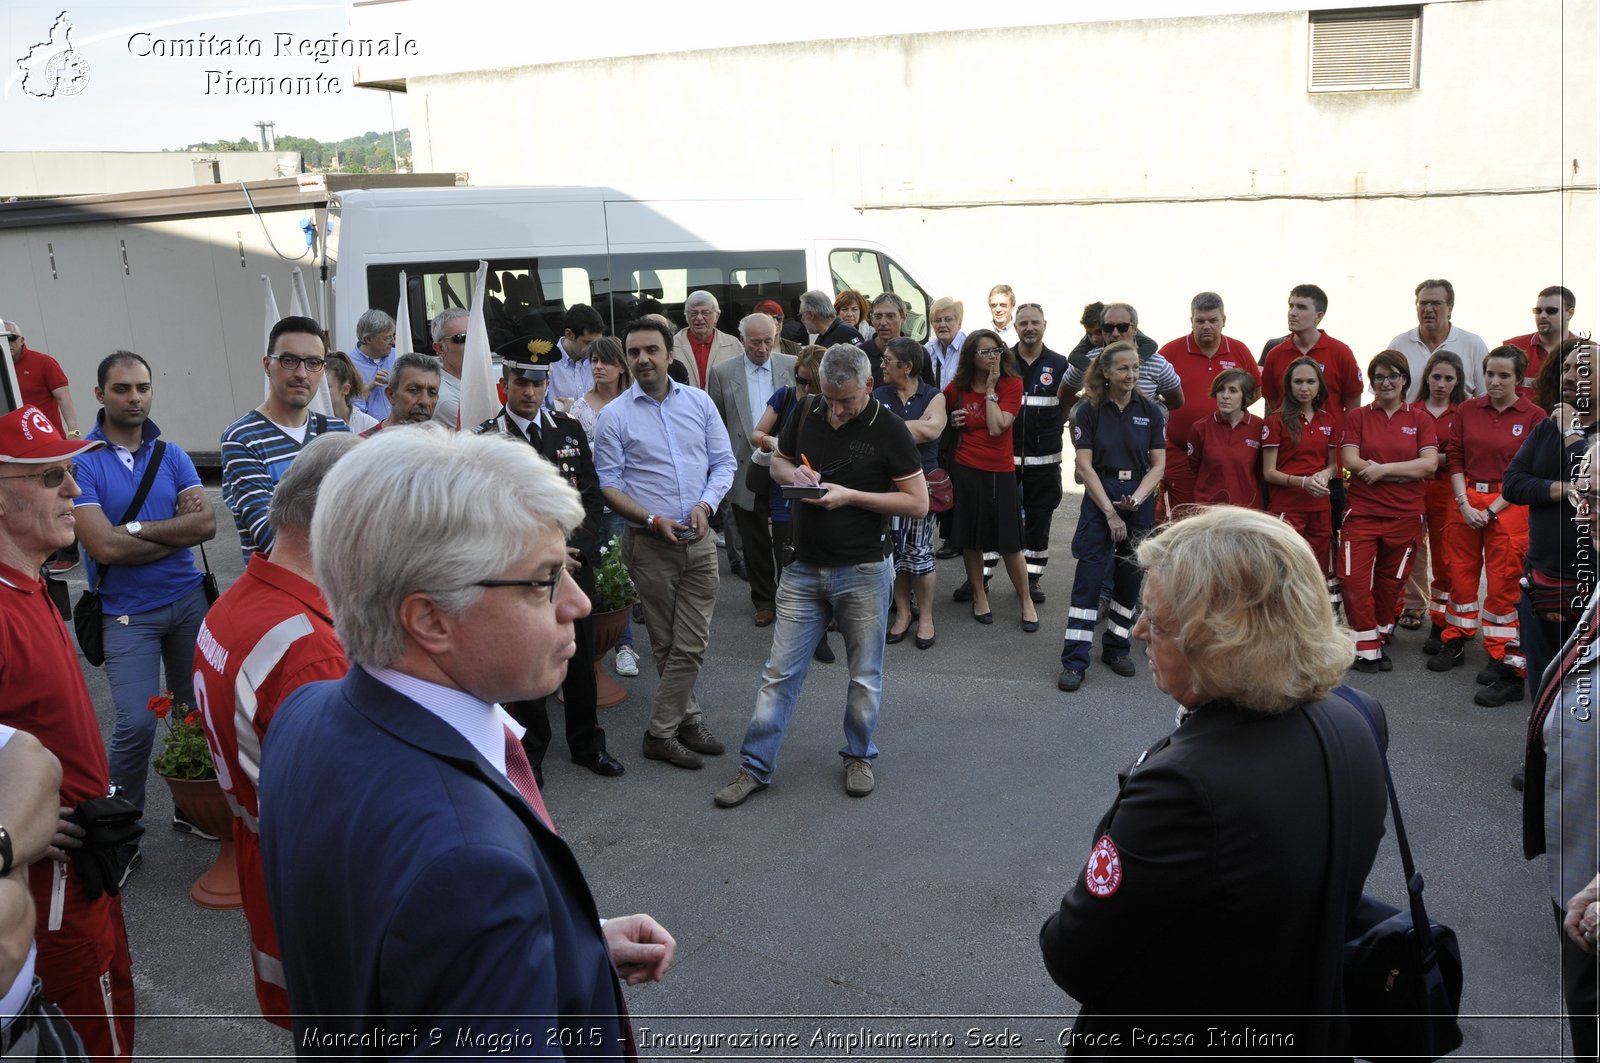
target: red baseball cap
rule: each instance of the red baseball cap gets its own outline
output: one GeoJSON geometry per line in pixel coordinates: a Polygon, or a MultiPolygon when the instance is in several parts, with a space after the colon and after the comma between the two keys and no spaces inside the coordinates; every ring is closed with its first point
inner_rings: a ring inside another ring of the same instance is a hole
{"type": "Polygon", "coordinates": [[[75,440],[64,438],[49,418],[36,406],[25,406],[0,418],[0,462],[30,464],[51,462],[73,457],[103,446],[99,440],[75,440]]]}

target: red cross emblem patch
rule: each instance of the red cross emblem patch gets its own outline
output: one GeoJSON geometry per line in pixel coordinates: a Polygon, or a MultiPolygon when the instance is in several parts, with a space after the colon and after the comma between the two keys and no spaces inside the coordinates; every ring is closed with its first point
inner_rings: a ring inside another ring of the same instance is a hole
{"type": "Polygon", "coordinates": [[[1109,835],[1104,835],[1096,843],[1087,862],[1085,873],[1085,887],[1097,897],[1107,898],[1113,895],[1119,887],[1123,876],[1119,852],[1109,835]]]}

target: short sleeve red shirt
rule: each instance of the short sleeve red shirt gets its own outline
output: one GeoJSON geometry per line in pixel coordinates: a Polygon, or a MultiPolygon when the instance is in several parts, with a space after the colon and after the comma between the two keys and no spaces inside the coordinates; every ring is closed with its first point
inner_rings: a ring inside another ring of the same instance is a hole
{"type": "Polygon", "coordinates": [[[1276,468],[1279,473],[1295,476],[1311,476],[1326,469],[1329,450],[1337,445],[1339,437],[1333,418],[1327,410],[1317,409],[1311,418],[1302,417],[1298,439],[1291,439],[1285,430],[1282,413],[1275,413],[1266,418],[1263,424],[1263,449],[1277,449],[1276,468]]]}
{"type": "Polygon", "coordinates": [[[36,406],[52,419],[58,429],[64,434],[66,430],[58,402],[53,392],[69,385],[69,381],[58,362],[45,353],[31,349],[24,342],[22,355],[14,364],[23,403],[36,406]]]}
{"type": "Polygon", "coordinates": [[[1262,419],[1246,412],[1237,425],[1231,425],[1218,412],[1197,422],[1191,430],[1186,459],[1195,475],[1195,503],[1202,505],[1229,504],[1260,509],[1263,503],[1260,479],[1260,462],[1263,428],[1262,419]]]}
{"type": "Polygon", "coordinates": [[[70,806],[105,795],[110,784],[107,758],[93,703],[79,665],[77,651],[70,634],[36,574],[24,574],[0,564],[0,723],[28,732],[58,758],[63,769],[62,803],[70,806]]]}
{"type": "MultiPolygon", "coordinates": [[[[1421,404],[1403,403],[1391,416],[1375,403],[1352,410],[1346,420],[1341,446],[1354,447],[1365,461],[1386,464],[1413,460],[1430,450],[1437,451],[1438,445],[1434,419],[1421,404]]],[[[1406,483],[1391,481],[1368,484],[1357,475],[1348,479],[1348,512],[1352,515],[1375,517],[1399,517],[1420,516],[1424,510],[1425,480],[1406,483]]]]}
{"type": "MultiPolygon", "coordinates": [[[[1323,332],[1319,332],[1319,339],[1305,355],[1314,359],[1321,368],[1329,394],[1327,410],[1337,433],[1342,427],[1349,398],[1362,396],[1364,384],[1359,366],[1349,346],[1323,332]]],[[[1302,355],[1291,335],[1267,353],[1262,367],[1261,390],[1267,406],[1275,409],[1283,403],[1283,378],[1290,364],[1302,355]]]]}
{"type": "Polygon", "coordinates": [[[1438,440],[1441,459],[1440,466],[1433,479],[1449,481],[1449,471],[1444,460],[1448,441],[1459,407],[1455,405],[1450,406],[1441,413],[1435,414],[1422,401],[1414,404],[1418,410],[1434,418],[1436,439],[1438,440]]]}
{"type": "Polygon", "coordinates": [[[1510,462],[1536,425],[1549,416],[1528,399],[1520,397],[1504,411],[1495,410],[1487,396],[1467,400],[1456,408],[1454,420],[1445,442],[1447,473],[1462,473],[1469,484],[1475,482],[1498,483],[1510,462]]]}
{"type": "Polygon", "coordinates": [[[1248,347],[1239,341],[1223,336],[1216,354],[1208,358],[1201,351],[1192,334],[1187,334],[1161,347],[1159,353],[1169,361],[1180,378],[1184,396],[1183,406],[1170,411],[1167,429],[1168,464],[1184,461],[1186,445],[1195,424],[1216,411],[1216,404],[1210,393],[1212,382],[1218,374],[1227,369],[1237,368],[1249,371],[1259,388],[1262,381],[1261,374],[1248,347]]]}
{"type": "MultiPolygon", "coordinates": [[[[1532,398],[1534,386],[1545,356],[1544,347],[1540,344],[1537,332],[1503,340],[1503,345],[1515,346],[1526,354],[1528,360],[1523,379],[1517,390],[1519,395],[1528,398],[1532,398]]],[[[1574,333],[1568,332],[1565,338],[1569,340],[1575,338],[1574,333]]]]}
{"type": "MultiPolygon", "coordinates": [[[[1014,470],[1013,425],[997,436],[991,436],[986,426],[985,409],[987,402],[984,392],[967,389],[958,392],[952,383],[944,391],[948,410],[963,409],[966,414],[965,426],[960,431],[955,457],[958,463],[969,468],[990,472],[1005,472],[1014,470]]],[[[1003,376],[995,389],[1001,410],[1014,416],[1020,411],[1024,387],[1020,377],[1003,376]]]]}

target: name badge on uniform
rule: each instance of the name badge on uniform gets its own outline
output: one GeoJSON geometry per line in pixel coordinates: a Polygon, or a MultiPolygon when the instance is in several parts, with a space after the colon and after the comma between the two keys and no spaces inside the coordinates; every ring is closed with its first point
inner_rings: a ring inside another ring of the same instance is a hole
{"type": "Polygon", "coordinates": [[[1150,424],[1149,418],[1142,416],[1136,415],[1131,418],[1134,425],[1144,427],[1150,424]]]}
{"type": "Polygon", "coordinates": [[[1261,444],[1259,440],[1251,438],[1245,440],[1248,447],[1259,449],[1261,444]]]}
{"type": "Polygon", "coordinates": [[[1413,436],[1417,435],[1417,428],[1414,426],[1402,426],[1401,430],[1403,434],[1413,436]]]}

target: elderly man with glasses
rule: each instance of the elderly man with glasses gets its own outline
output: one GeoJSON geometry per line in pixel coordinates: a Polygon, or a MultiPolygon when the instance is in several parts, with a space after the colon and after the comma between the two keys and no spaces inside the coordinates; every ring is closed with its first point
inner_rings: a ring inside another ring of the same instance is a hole
{"type": "MultiPolygon", "coordinates": [[[[69,811],[83,802],[105,797],[110,783],[106,750],[74,644],[38,576],[41,565],[75,535],[74,499],[81,493],[73,472],[73,459],[104,445],[102,441],[66,439],[49,417],[36,407],[26,406],[0,418],[0,724],[29,732],[61,762],[60,804],[69,811]]],[[[132,1058],[135,1003],[131,966],[119,897],[104,892],[88,893],[85,878],[69,865],[71,851],[82,848],[84,829],[63,818],[50,849],[24,872],[37,916],[37,975],[42,983],[42,998],[60,1006],[95,1059],[124,1060],[132,1058]]],[[[12,871],[9,839],[0,850],[0,875],[12,871]]]]}
{"type": "Polygon", "coordinates": [[[228,426],[221,435],[222,494],[236,524],[246,562],[255,551],[269,552],[274,539],[268,513],[273,490],[300,450],[313,438],[332,431],[349,431],[344,421],[309,411],[309,406],[327,362],[323,329],[311,318],[292,316],[277,321],[269,335],[269,348],[262,360],[270,391],[263,403],[228,426]]]}

